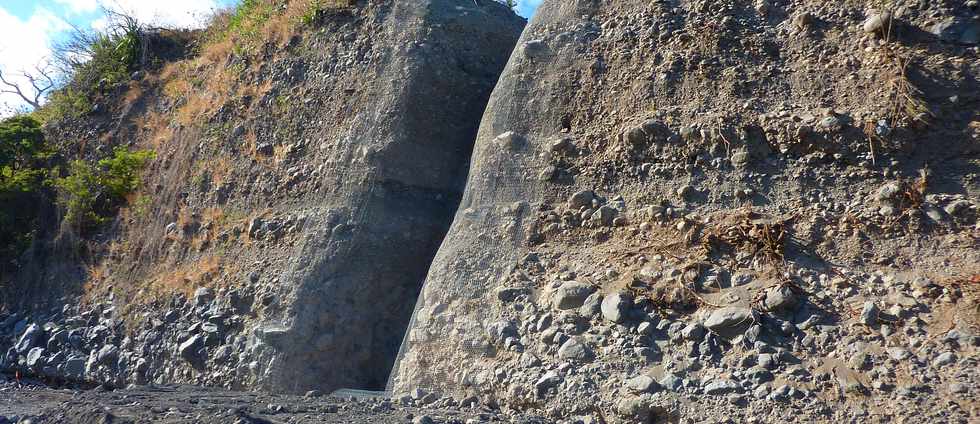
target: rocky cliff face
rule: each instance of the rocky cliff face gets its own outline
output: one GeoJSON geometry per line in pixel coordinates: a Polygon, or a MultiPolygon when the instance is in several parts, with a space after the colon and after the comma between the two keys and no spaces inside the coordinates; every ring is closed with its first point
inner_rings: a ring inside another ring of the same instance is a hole
{"type": "Polygon", "coordinates": [[[976,4],[892,2],[889,9],[868,10],[866,2],[778,1],[545,1],[524,34],[490,100],[476,143],[466,191],[453,225],[433,263],[391,384],[395,394],[419,388],[464,398],[471,396],[517,410],[537,410],[550,419],[620,419],[624,422],[759,420],[766,422],[843,420],[864,416],[915,416],[928,409],[935,419],[967,419],[977,395],[962,386],[977,385],[976,356],[976,290],[966,288],[977,281],[978,130],[976,4]],[[945,402],[957,405],[952,412],[937,412],[945,402]]]}
{"type": "Polygon", "coordinates": [[[140,75],[111,102],[81,123],[63,124],[57,133],[85,138],[92,144],[124,144],[154,148],[159,158],[146,172],[141,209],[127,212],[106,237],[104,259],[91,266],[80,307],[73,299],[63,310],[8,316],[2,331],[17,345],[5,355],[5,364],[45,374],[116,383],[185,382],[232,387],[259,387],[279,391],[331,390],[342,387],[383,388],[430,261],[450,223],[459,200],[474,136],[485,102],[525,22],[499,3],[446,0],[359,2],[323,17],[319,27],[276,41],[275,27],[266,26],[270,40],[255,55],[210,53],[169,66],[159,75],[140,75]],[[25,327],[35,332],[23,340],[25,327]]]}
{"type": "Polygon", "coordinates": [[[468,171],[465,166],[477,120],[523,22],[490,1],[367,2],[326,17],[317,31],[298,35],[265,28],[272,41],[246,54],[203,54],[170,72],[137,81],[123,103],[109,106],[69,133],[89,145],[153,145],[160,158],[148,171],[146,208],[126,213],[106,235],[106,253],[88,272],[85,296],[57,311],[0,316],[0,330],[11,347],[2,358],[10,368],[112,383],[186,382],[281,391],[382,386],[408,319],[413,317],[387,387],[407,406],[480,406],[518,411],[532,422],[690,422],[975,421],[979,295],[980,99],[976,2],[887,2],[795,0],[546,1],[516,46],[485,110],[468,171]],[[444,234],[467,170],[466,189],[448,234],[444,234]],[[417,303],[414,296],[427,269],[426,284],[417,303]]]}

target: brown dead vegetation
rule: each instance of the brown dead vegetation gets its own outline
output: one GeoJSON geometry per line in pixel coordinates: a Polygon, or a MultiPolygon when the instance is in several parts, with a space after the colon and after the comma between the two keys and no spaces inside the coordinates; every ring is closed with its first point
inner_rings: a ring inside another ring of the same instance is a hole
{"type": "Polygon", "coordinates": [[[224,268],[224,261],[219,256],[208,255],[174,266],[163,267],[164,271],[146,281],[144,293],[151,296],[157,294],[181,293],[190,297],[198,287],[212,287],[212,283],[220,276],[224,268]]]}
{"type": "Polygon", "coordinates": [[[702,244],[708,252],[719,252],[747,254],[750,260],[759,259],[771,263],[780,263],[784,260],[787,235],[784,222],[770,220],[750,211],[736,215],[734,224],[726,222],[708,230],[702,239],[702,244]]]}

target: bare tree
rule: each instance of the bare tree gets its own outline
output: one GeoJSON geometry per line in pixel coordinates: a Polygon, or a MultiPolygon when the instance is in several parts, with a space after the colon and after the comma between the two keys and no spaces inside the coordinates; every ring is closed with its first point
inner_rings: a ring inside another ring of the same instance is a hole
{"type": "Polygon", "coordinates": [[[45,95],[50,91],[56,87],[56,84],[50,62],[44,62],[34,66],[33,72],[22,71],[18,74],[32,87],[30,88],[23,87],[23,83],[19,84],[0,71],[0,83],[4,87],[0,87],[0,93],[5,93],[17,95],[34,109],[40,108],[41,102],[45,95]]]}

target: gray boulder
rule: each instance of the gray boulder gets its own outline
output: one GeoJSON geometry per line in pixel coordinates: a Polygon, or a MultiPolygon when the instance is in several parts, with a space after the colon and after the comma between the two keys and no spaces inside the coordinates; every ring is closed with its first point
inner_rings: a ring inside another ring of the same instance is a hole
{"type": "Polygon", "coordinates": [[[660,388],[656,381],[650,375],[640,375],[627,380],[625,384],[626,388],[635,393],[651,393],[660,388]]]}
{"type": "Polygon", "coordinates": [[[583,362],[591,359],[593,354],[590,348],[578,337],[572,337],[565,341],[559,349],[558,354],[559,358],[563,360],[570,361],[583,362]]]}
{"type": "Polygon", "coordinates": [[[744,373],[744,376],[751,381],[756,385],[764,383],[772,380],[773,378],[772,374],[769,370],[762,366],[756,366],[751,368],[744,373]]]}
{"type": "Polygon", "coordinates": [[[798,298],[791,288],[785,285],[779,285],[768,289],[762,302],[763,306],[767,311],[780,313],[792,311],[798,304],[798,298]]]}
{"type": "Polygon", "coordinates": [[[579,208],[590,206],[595,196],[594,192],[591,190],[583,190],[573,194],[567,201],[568,207],[569,209],[576,210],[581,209],[579,208]]]}
{"type": "Polygon", "coordinates": [[[119,355],[119,350],[117,346],[111,345],[104,345],[98,352],[96,356],[96,363],[100,365],[109,365],[118,359],[119,355]]]}
{"type": "Polygon", "coordinates": [[[614,220],[618,214],[618,210],[609,205],[605,205],[598,208],[591,216],[590,220],[594,226],[611,226],[614,220]]]}
{"type": "Polygon", "coordinates": [[[874,13],[868,16],[862,25],[864,32],[869,33],[880,34],[890,30],[894,27],[893,14],[888,10],[878,13],[874,13]]]}
{"type": "Polygon", "coordinates": [[[690,323],[681,330],[681,334],[684,339],[697,342],[701,341],[705,334],[704,327],[697,322],[690,323]]]}
{"type": "Polygon", "coordinates": [[[603,297],[601,293],[596,292],[587,297],[582,305],[579,309],[579,314],[585,317],[590,318],[600,314],[601,312],[601,304],[603,297]]]}
{"type": "Polygon", "coordinates": [[[427,415],[422,415],[414,418],[412,421],[413,424],[435,424],[435,422],[432,418],[427,415]]]}
{"type": "Polygon", "coordinates": [[[211,288],[201,287],[196,290],[193,296],[193,300],[194,306],[200,307],[206,305],[211,302],[214,298],[214,292],[211,288]]]}
{"type": "Polygon", "coordinates": [[[720,336],[728,338],[732,338],[745,332],[755,321],[755,319],[751,309],[740,307],[726,307],[715,310],[711,313],[704,322],[704,325],[707,329],[720,336]]]}
{"type": "Polygon", "coordinates": [[[957,43],[967,45],[975,45],[980,43],[980,21],[975,19],[955,18],[949,18],[936,24],[931,28],[931,32],[944,41],[952,43],[957,43]]]}
{"type": "Polygon", "coordinates": [[[487,326],[487,334],[492,344],[501,344],[509,337],[517,337],[518,334],[516,325],[512,321],[503,320],[494,322],[487,326]]]}
{"type": "Polygon", "coordinates": [[[563,381],[562,377],[554,371],[549,371],[540,377],[535,384],[535,390],[538,397],[540,397],[551,388],[559,386],[563,381]]]}
{"type": "Polygon", "coordinates": [[[26,356],[26,365],[28,368],[35,369],[39,367],[43,362],[42,360],[45,349],[40,347],[35,347],[30,350],[26,356]]]}
{"type": "Polygon", "coordinates": [[[604,298],[601,304],[601,311],[604,319],[611,322],[620,323],[624,322],[628,313],[628,309],[632,302],[632,298],[629,294],[621,293],[614,293],[604,298]]]}
{"type": "Polygon", "coordinates": [[[562,284],[555,292],[553,296],[553,300],[554,306],[558,309],[565,310],[577,308],[583,305],[585,301],[596,289],[591,285],[573,281],[569,281],[562,284]]]}
{"type": "Polygon", "coordinates": [[[880,310],[874,302],[869,301],[864,304],[860,317],[860,321],[864,324],[870,326],[874,325],[878,322],[880,310]]]}
{"type": "Polygon", "coordinates": [[[78,355],[73,355],[66,360],[62,368],[62,372],[67,378],[80,379],[84,378],[86,367],[86,357],[78,355]]]}
{"type": "Polygon", "coordinates": [[[200,353],[204,346],[205,336],[199,334],[191,337],[179,345],[178,352],[181,358],[195,366],[200,365],[203,361],[203,357],[200,353]]]}
{"type": "Polygon", "coordinates": [[[717,380],[711,382],[707,384],[704,388],[705,393],[711,395],[718,395],[730,393],[737,391],[739,387],[736,383],[730,380],[717,380]]]}
{"type": "Polygon", "coordinates": [[[645,396],[639,396],[637,397],[626,397],[619,400],[616,405],[616,412],[620,418],[630,423],[643,424],[658,422],[663,418],[664,412],[662,408],[654,406],[649,398],[645,396]]]}
{"type": "Polygon", "coordinates": [[[683,380],[679,377],[671,373],[666,373],[659,382],[659,385],[669,390],[676,392],[681,390],[683,386],[683,380]]]}
{"type": "Polygon", "coordinates": [[[24,354],[38,344],[43,334],[43,329],[36,324],[30,324],[25,330],[18,341],[15,346],[16,351],[20,354],[24,354]]]}
{"type": "Polygon", "coordinates": [[[966,211],[970,208],[971,204],[969,201],[964,200],[956,200],[951,202],[944,207],[944,211],[948,214],[952,216],[957,216],[966,211]]]}
{"type": "Polygon", "coordinates": [[[942,367],[954,363],[957,359],[955,354],[951,352],[944,352],[936,357],[933,361],[933,366],[938,367],[942,367]]]}

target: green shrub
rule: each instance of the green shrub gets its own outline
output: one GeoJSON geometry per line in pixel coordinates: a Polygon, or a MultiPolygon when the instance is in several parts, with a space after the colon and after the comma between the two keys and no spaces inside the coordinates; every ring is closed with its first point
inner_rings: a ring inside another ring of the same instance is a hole
{"type": "MultiPolygon", "coordinates": [[[[69,163],[65,175],[54,160],[54,153],[47,145],[38,119],[30,115],[20,115],[0,121],[0,208],[0,260],[4,263],[24,250],[39,232],[41,215],[44,210],[53,206],[55,197],[65,211],[65,221],[81,233],[101,225],[124,204],[128,195],[138,189],[141,183],[141,171],[156,155],[150,151],[129,151],[124,148],[116,148],[112,155],[95,163],[78,160],[69,163]]],[[[141,206],[146,207],[147,199],[142,199],[141,206]]]]}
{"type": "Polygon", "coordinates": [[[131,152],[123,148],[117,148],[112,157],[99,161],[100,168],[104,169],[103,177],[101,182],[110,196],[121,201],[127,195],[137,189],[141,183],[140,172],[148,162],[155,158],[155,153],[151,151],[139,151],[131,152]]]}
{"type": "Polygon", "coordinates": [[[77,118],[86,114],[92,110],[92,105],[88,94],[71,86],[67,86],[51,93],[43,107],[35,111],[34,115],[38,117],[43,123],[53,119],[58,119],[68,117],[73,118],[77,118]]]}
{"type": "Polygon", "coordinates": [[[44,143],[44,137],[38,120],[29,115],[19,115],[0,121],[0,167],[11,172],[18,170],[35,166],[39,160],[44,160],[47,154],[44,143]]]}
{"type": "Polygon", "coordinates": [[[92,57],[82,69],[83,71],[92,74],[84,76],[89,83],[100,83],[104,81],[110,85],[128,80],[131,72],[135,71],[140,51],[140,34],[138,28],[134,27],[117,35],[102,34],[92,46],[92,57]]]}
{"type": "Polygon", "coordinates": [[[241,4],[232,12],[228,19],[225,29],[219,32],[216,38],[221,39],[231,37],[235,43],[233,48],[236,55],[247,55],[254,52],[263,39],[260,32],[263,27],[276,13],[277,6],[272,0],[243,0],[241,4]]]}
{"type": "Polygon", "coordinates": [[[60,190],[59,202],[65,209],[65,221],[79,232],[83,233],[102,224],[117,212],[119,207],[125,203],[126,196],[136,190],[141,183],[141,172],[148,162],[155,157],[155,153],[150,151],[139,151],[131,152],[123,148],[116,148],[112,157],[100,160],[97,165],[78,160],[70,164],[68,176],[56,180],[55,184],[60,190]]]}
{"type": "Polygon", "coordinates": [[[81,232],[104,223],[104,218],[97,212],[100,190],[100,180],[98,171],[93,165],[81,160],[75,160],[69,166],[69,176],[57,179],[55,183],[61,192],[59,202],[65,209],[65,221],[81,232]]]}
{"type": "Polygon", "coordinates": [[[310,0],[307,8],[301,17],[301,22],[305,25],[310,26],[314,26],[318,24],[322,21],[325,10],[324,6],[325,0],[310,0]]]}
{"type": "Polygon", "coordinates": [[[34,237],[38,212],[46,202],[48,189],[49,163],[52,153],[46,146],[40,122],[30,115],[19,115],[0,121],[0,206],[0,246],[0,259],[4,260],[24,249],[34,237]]]}

